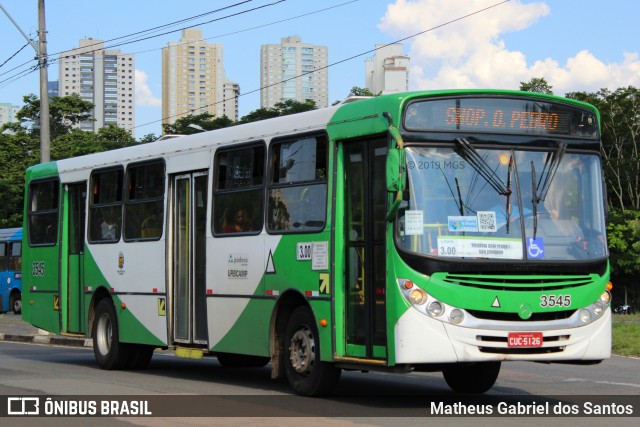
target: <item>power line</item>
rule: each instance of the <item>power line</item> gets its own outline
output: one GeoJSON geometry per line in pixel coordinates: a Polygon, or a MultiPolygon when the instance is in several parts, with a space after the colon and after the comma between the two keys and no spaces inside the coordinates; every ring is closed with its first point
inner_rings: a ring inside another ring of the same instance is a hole
{"type": "MultiPolygon", "coordinates": [[[[3,66],[19,53],[26,47],[29,46],[30,43],[26,43],[26,44],[13,54],[6,60],[1,64],[0,63],[0,68],[3,66]]],[[[33,41],[32,39],[31,41],[33,41]]]]}
{"type": "MultiPolygon", "coordinates": [[[[279,0],[274,2],[212,20],[156,35],[104,47],[83,52],[86,53],[92,53],[115,47],[146,40],[179,31],[196,26],[204,25],[257,10],[284,2],[285,0],[279,0]]],[[[253,1],[254,0],[246,0],[231,5],[196,15],[166,24],[111,39],[106,43],[116,40],[127,38],[139,34],[156,30],[161,28],[168,27],[192,20],[228,9],[253,1]]],[[[72,52],[79,49],[74,48],[68,51],[63,51],[49,55],[47,55],[49,65],[59,62],[59,58],[52,57],[67,52],[72,52]]],[[[30,60],[0,75],[1,76],[26,65],[33,61],[30,60]]],[[[25,72],[22,71],[17,74],[3,81],[9,80],[13,81],[18,80],[13,78],[25,72]]],[[[104,40],[103,42],[93,44],[85,47],[90,47],[95,45],[104,44],[104,40]]]]}
{"type": "MultiPolygon", "coordinates": [[[[400,39],[357,54],[352,56],[332,63],[312,71],[305,72],[287,79],[258,88],[238,95],[240,97],[261,91],[261,90],[282,84],[289,81],[297,79],[340,64],[360,57],[384,48],[416,37],[428,33],[486,11],[509,2],[511,0],[505,0],[500,2],[476,11],[441,24],[400,39]]],[[[185,115],[189,112],[185,111],[168,117],[164,117],[159,120],[155,120],[147,123],[135,126],[131,129],[134,129],[156,123],[165,120],[185,115]]],[[[199,107],[201,109],[214,106],[229,100],[225,98],[219,101],[199,107]]]]}
{"type": "MultiPolygon", "coordinates": [[[[213,10],[196,15],[176,21],[128,34],[104,41],[86,46],[85,47],[90,47],[108,43],[118,40],[124,39],[138,35],[170,27],[182,23],[225,10],[253,1],[254,0],[246,0],[234,4],[213,10]]],[[[136,40],[137,39],[123,43],[106,47],[105,49],[145,40],[149,38],[157,37],[184,29],[185,28],[183,28],[176,30],[154,36],[136,40]]],[[[72,52],[80,48],[75,48],[68,51],[63,51],[48,55],[50,57],[57,56],[63,53],[72,52]]],[[[97,49],[85,53],[89,53],[102,50],[104,48],[97,48],[97,49]]],[[[203,25],[215,21],[215,20],[200,24],[195,25],[203,25]]],[[[285,0],[280,0],[278,3],[282,1],[287,1],[285,0]]],[[[243,14],[247,12],[239,12],[243,14]]],[[[225,17],[217,19],[225,19],[225,17]]]]}
{"type": "MultiPolygon", "coordinates": [[[[261,28],[322,12],[352,3],[358,2],[360,0],[352,0],[343,3],[292,17],[257,26],[251,27],[241,30],[207,38],[205,40],[226,36],[261,28]]],[[[187,21],[246,3],[253,0],[241,2],[222,8],[207,12],[177,21],[126,35],[114,38],[107,41],[107,42],[124,38],[137,34],[147,32],[156,29],[170,26],[187,21]]],[[[208,22],[197,24],[188,28],[205,24],[239,15],[247,12],[281,3],[287,0],[281,0],[276,2],[264,5],[213,20],[208,22]]],[[[0,83],[7,82],[6,86],[29,74],[22,71],[17,74],[2,81],[0,83]]],[[[64,51],[49,55],[48,65],[54,64],[59,61],[59,58],[51,58],[51,56],[60,54],[66,52],[71,52],[79,48],[75,48],[69,51],[64,51]]],[[[28,61],[0,74],[1,76],[26,65],[33,61],[28,61]]],[[[83,53],[91,53],[111,48],[116,46],[110,46],[85,52],[83,53]]],[[[162,47],[144,51],[134,52],[132,54],[142,53],[164,49],[162,47]]],[[[149,39],[144,39],[129,41],[128,44],[149,39]]],[[[99,42],[85,47],[89,47],[100,44],[99,42]]],[[[33,71],[32,67],[25,71],[33,71]]],[[[172,32],[181,31],[183,28],[172,32]]]]}

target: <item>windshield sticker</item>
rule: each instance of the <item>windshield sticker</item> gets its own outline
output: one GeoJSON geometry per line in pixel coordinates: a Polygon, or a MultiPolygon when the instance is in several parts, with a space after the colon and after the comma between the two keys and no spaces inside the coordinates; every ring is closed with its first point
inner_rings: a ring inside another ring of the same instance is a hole
{"type": "Polygon", "coordinates": [[[544,259],[544,244],[542,236],[537,238],[527,238],[526,241],[527,250],[528,258],[533,259],[544,259]]]}
{"type": "Polygon", "coordinates": [[[478,232],[478,218],[475,216],[448,216],[448,230],[454,232],[478,232]]]}
{"type": "Polygon", "coordinates": [[[498,238],[493,239],[487,238],[470,238],[462,236],[443,236],[438,238],[438,256],[505,259],[523,259],[522,243],[520,239],[498,238]]]}
{"type": "Polygon", "coordinates": [[[423,216],[423,210],[406,210],[405,213],[405,235],[424,235],[423,216]]]}
{"type": "Polygon", "coordinates": [[[497,232],[497,228],[496,213],[495,211],[477,211],[478,229],[479,232],[497,232]]]}

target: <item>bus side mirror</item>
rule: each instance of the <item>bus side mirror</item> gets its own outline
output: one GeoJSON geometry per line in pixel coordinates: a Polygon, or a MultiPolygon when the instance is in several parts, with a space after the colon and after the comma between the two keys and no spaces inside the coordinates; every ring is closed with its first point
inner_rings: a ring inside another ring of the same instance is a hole
{"type": "Polygon", "coordinates": [[[400,192],[404,191],[405,179],[406,181],[405,172],[405,157],[403,149],[392,148],[387,152],[386,165],[386,183],[388,192],[400,192]]]}
{"type": "Polygon", "coordinates": [[[390,148],[387,154],[386,163],[386,178],[387,192],[396,192],[396,197],[388,209],[386,217],[387,221],[393,221],[397,211],[400,206],[402,199],[402,194],[404,190],[406,180],[405,159],[405,151],[401,148],[390,148]]]}

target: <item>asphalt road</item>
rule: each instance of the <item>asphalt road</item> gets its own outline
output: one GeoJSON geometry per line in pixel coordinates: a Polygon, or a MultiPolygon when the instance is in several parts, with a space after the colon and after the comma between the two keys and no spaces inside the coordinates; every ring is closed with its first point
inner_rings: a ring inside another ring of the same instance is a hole
{"type": "MultiPolygon", "coordinates": [[[[54,345],[56,341],[11,314],[0,314],[0,398],[33,396],[75,400],[81,399],[99,402],[105,399],[146,400],[151,407],[152,416],[134,417],[130,415],[92,418],[32,418],[27,425],[256,425],[261,427],[271,425],[372,425],[376,426],[435,425],[459,426],[512,425],[515,420],[522,426],[546,424],[553,425],[634,425],[640,413],[640,359],[614,357],[596,366],[550,365],[518,362],[504,363],[496,386],[482,397],[454,395],[438,373],[401,374],[345,372],[333,396],[321,400],[294,396],[286,382],[270,380],[270,369],[223,369],[214,357],[198,361],[179,359],[171,352],[157,352],[146,371],[104,371],[97,368],[89,341],[75,338],[63,345],[54,345]],[[595,414],[584,415],[584,402],[609,410],[632,407],[634,417],[599,417],[595,414]],[[491,417],[475,416],[459,417],[470,411],[486,410],[489,406],[493,412],[491,417]],[[554,408],[559,405],[559,410],[571,411],[577,404],[578,414],[555,418],[554,408]],[[434,417],[434,411],[440,411],[442,416],[434,417]],[[517,413],[520,409],[531,413],[517,413]],[[540,414],[554,416],[541,418],[540,414]]],[[[0,418],[0,425],[15,425],[20,418],[0,418]]],[[[0,401],[0,414],[4,414],[8,403],[0,401]]]]}

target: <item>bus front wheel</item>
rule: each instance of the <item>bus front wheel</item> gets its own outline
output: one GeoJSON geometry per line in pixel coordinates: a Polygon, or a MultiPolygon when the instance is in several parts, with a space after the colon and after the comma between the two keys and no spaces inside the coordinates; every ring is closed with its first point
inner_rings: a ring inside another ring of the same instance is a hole
{"type": "Polygon", "coordinates": [[[457,393],[474,394],[479,394],[488,391],[495,383],[500,372],[501,362],[477,362],[477,363],[454,365],[445,368],[442,372],[445,380],[451,389],[457,393]]]}
{"type": "Polygon", "coordinates": [[[94,355],[100,368],[108,370],[115,370],[124,368],[127,364],[129,360],[129,347],[119,341],[119,328],[115,309],[110,300],[105,298],[100,301],[96,307],[96,311],[92,334],[94,355]]]}
{"type": "Polygon", "coordinates": [[[313,314],[308,307],[304,306],[296,309],[292,314],[287,325],[285,337],[285,370],[288,381],[291,386],[298,394],[308,396],[317,396],[327,394],[331,392],[340,378],[341,371],[332,364],[320,361],[320,347],[318,331],[313,314]]]}

